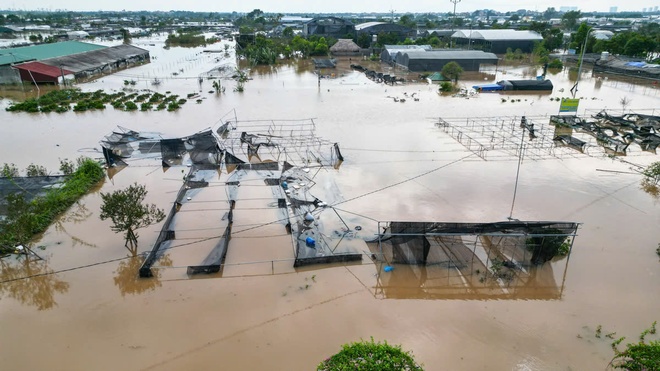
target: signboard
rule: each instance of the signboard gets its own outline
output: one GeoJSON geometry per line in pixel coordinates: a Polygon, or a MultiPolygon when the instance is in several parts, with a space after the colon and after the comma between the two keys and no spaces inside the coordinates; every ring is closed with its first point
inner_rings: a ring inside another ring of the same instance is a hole
{"type": "Polygon", "coordinates": [[[570,99],[564,98],[561,100],[560,109],[560,113],[563,112],[576,112],[578,111],[579,99],[570,99]]]}

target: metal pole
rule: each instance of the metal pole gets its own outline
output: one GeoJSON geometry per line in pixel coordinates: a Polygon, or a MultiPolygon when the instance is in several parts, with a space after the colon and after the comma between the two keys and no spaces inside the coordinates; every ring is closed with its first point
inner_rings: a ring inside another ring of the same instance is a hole
{"type": "Polygon", "coordinates": [[[594,28],[590,28],[587,32],[585,39],[585,43],[584,43],[582,48],[581,55],[578,68],[578,73],[575,85],[573,87],[571,90],[572,94],[572,98],[575,98],[578,88],[578,84],[580,79],[583,61],[584,56],[587,46],[589,35],[593,29],[594,28]]]}
{"type": "MultiPolygon", "coordinates": [[[[452,35],[453,35],[454,28],[455,24],[456,16],[456,4],[462,0],[449,0],[455,5],[453,7],[453,11],[452,28],[451,27],[452,35]]],[[[450,35],[450,49],[453,45],[453,39],[450,35]]]]}
{"type": "MultiPolygon", "coordinates": [[[[523,149],[525,133],[525,126],[522,126],[521,140],[519,152],[519,159],[517,167],[516,179],[515,183],[511,209],[510,211],[510,215],[507,219],[512,220],[512,216],[514,208],[519,178],[520,169],[522,161],[523,155],[523,149]]],[[[524,116],[523,116],[521,120],[522,122],[526,122],[526,120],[524,116]]]]}

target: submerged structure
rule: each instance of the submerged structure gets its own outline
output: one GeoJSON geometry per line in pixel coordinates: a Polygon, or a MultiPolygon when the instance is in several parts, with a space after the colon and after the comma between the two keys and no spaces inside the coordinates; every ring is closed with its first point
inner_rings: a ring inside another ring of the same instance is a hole
{"type": "Polygon", "coordinates": [[[163,171],[180,168],[183,174],[183,181],[152,250],[140,269],[140,277],[150,277],[152,267],[166,253],[180,265],[186,265],[188,275],[222,273],[226,256],[235,250],[237,263],[287,261],[295,267],[313,264],[361,260],[364,243],[331,206],[340,199],[340,193],[329,179],[327,168],[338,168],[343,160],[339,145],[314,135],[315,127],[313,120],[291,121],[256,121],[240,122],[235,119],[222,122],[217,128],[206,130],[187,137],[166,139],[152,133],[140,133],[120,127],[101,142],[108,166],[122,166],[136,159],[153,157],[158,153],[163,171]],[[250,244],[251,253],[247,254],[241,238],[252,239],[269,237],[258,244],[250,244]],[[214,231],[199,238],[199,231],[214,231]],[[293,246],[288,250],[269,246],[293,246]]]}
{"type": "Polygon", "coordinates": [[[579,224],[570,222],[527,222],[514,220],[494,223],[393,222],[379,223],[379,229],[384,231],[368,245],[375,259],[388,264],[389,274],[379,274],[375,295],[381,298],[455,299],[559,299],[563,291],[563,282],[556,283],[553,269],[561,268],[564,276],[579,224]],[[552,264],[563,259],[563,264],[552,264]]]}
{"type": "Polygon", "coordinates": [[[553,91],[553,83],[549,80],[542,79],[540,80],[501,80],[494,84],[490,84],[474,85],[473,88],[479,92],[509,91],[553,91]]]}

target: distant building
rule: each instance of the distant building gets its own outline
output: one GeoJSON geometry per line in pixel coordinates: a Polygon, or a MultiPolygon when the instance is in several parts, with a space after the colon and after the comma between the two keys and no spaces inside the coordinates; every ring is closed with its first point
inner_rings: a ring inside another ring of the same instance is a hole
{"type": "Polygon", "coordinates": [[[594,30],[591,34],[595,39],[600,40],[610,40],[614,35],[615,34],[611,31],[605,30],[594,30]]]}
{"type": "Polygon", "coordinates": [[[578,7],[576,6],[561,6],[559,10],[561,12],[577,11],[578,9],[578,7]]]}
{"type": "Polygon", "coordinates": [[[611,7],[610,8],[610,13],[616,13],[618,12],[618,8],[617,6],[613,6],[611,7]]]}
{"type": "Polygon", "coordinates": [[[315,18],[303,24],[303,35],[306,36],[316,35],[325,37],[344,38],[348,35],[352,37],[355,33],[355,26],[351,21],[336,17],[324,17],[320,18],[315,18]]]}
{"type": "Polygon", "coordinates": [[[84,31],[68,31],[67,34],[68,39],[73,40],[78,39],[82,39],[86,38],[90,36],[89,33],[88,33],[84,31]]]}
{"type": "Polygon", "coordinates": [[[416,36],[416,31],[410,28],[397,24],[393,23],[379,22],[367,22],[355,26],[355,30],[357,34],[367,34],[371,36],[381,34],[379,33],[384,33],[396,35],[401,42],[407,38],[412,38],[416,36]]]}
{"type": "Polygon", "coordinates": [[[508,48],[514,51],[519,48],[523,53],[529,53],[533,51],[535,44],[542,41],[543,37],[537,32],[526,30],[522,31],[507,29],[498,29],[496,30],[460,30],[454,33],[452,37],[456,45],[461,45],[470,49],[477,49],[498,54],[505,54],[508,48]]]}

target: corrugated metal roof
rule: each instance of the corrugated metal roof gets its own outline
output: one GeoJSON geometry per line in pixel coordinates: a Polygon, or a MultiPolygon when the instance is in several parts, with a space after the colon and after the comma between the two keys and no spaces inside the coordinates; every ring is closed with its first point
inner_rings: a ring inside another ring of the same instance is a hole
{"type": "Polygon", "coordinates": [[[63,42],[35,45],[23,47],[0,49],[0,65],[5,65],[13,63],[17,63],[34,60],[40,60],[76,54],[94,50],[105,49],[105,46],[98,45],[76,41],[67,41],[63,42]]]}
{"type": "Polygon", "coordinates": [[[62,66],[76,73],[83,71],[92,70],[106,65],[115,61],[149,53],[147,50],[131,45],[119,45],[102,49],[90,51],[83,53],[56,58],[47,59],[42,61],[45,64],[56,66],[62,66]]]}
{"type": "Polygon", "coordinates": [[[58,77],[62,75],[62,74],[66,75],[73,74],[73,72],[66,69],[59,70],[61,68],[38,62],[28,62],[23,64],[12,66],[15,68],[41,74],[52,77],[58,77]]]}
{"type": "Polygon", "coordinates": [[[470,59],[493,60],[498,60],[497,56],[493,53],[489,53],[476,50],[445,50],[418,51],[412,50],[414,51],[407,51],[401,54],[407,54],[409,59],[438,59],[453,60],[470,59]]]}
{"type": "Polygon", "coordinates": [[[383,45],[384,49],[389,50],[387,51],[395,50],[399,51],[400,50],[430,50],[433,48],[429,45],[383,45]]]}
{"type": "Polygon", "coordinates": [[[543,40],[542,36],[535,31],[523,30],[499,29],[501,30],[458,30],[451,36],[454,38],[466,38],[476,40],[496,41],[505,40],[528,40],[532,41],[537,40],[543,40]]]}
{"type": "Polygon", "coordinates": [[[367,23],[362,23],[354,26],[356,30],[361,30],[366,28],[382,24],[385,24],[385,22],[365,22],[367,23]]]}

